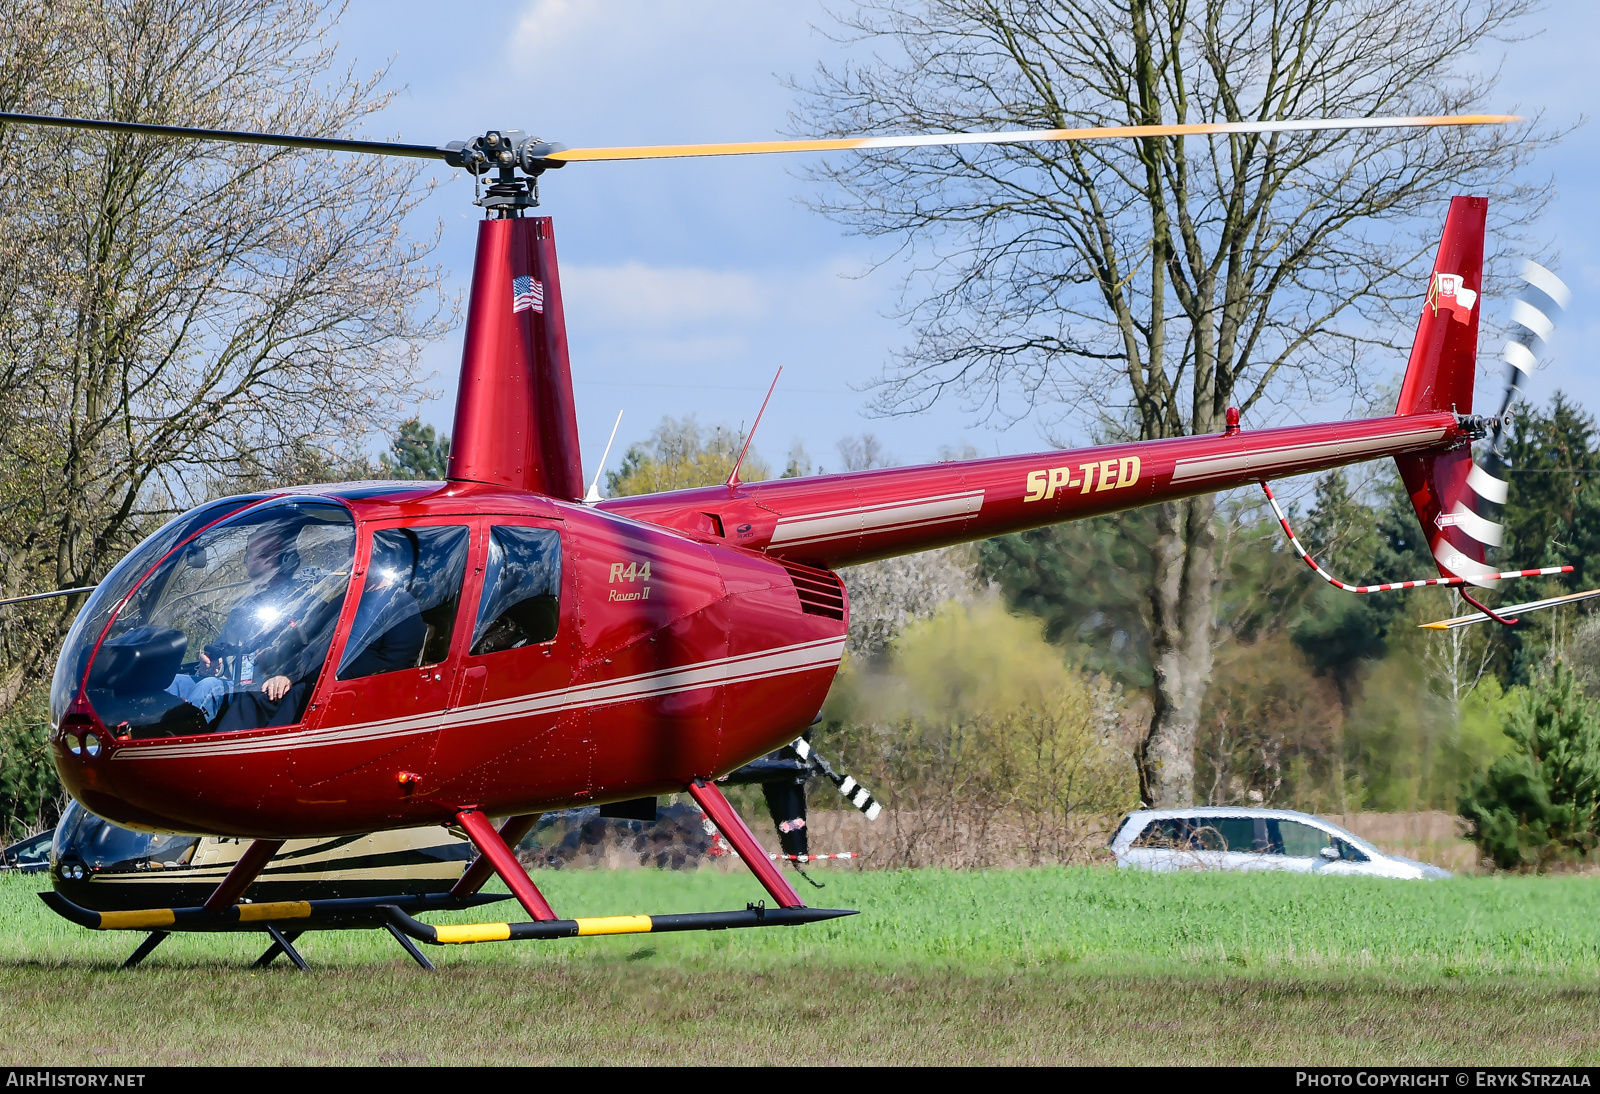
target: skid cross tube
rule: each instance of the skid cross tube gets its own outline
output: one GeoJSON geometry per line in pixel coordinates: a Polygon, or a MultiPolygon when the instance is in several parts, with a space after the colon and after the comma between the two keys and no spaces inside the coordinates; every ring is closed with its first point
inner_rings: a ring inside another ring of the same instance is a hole
{"type": "Polygon", "coordinates": [[[455,817],[480,852],[531,916],[537,921],[553,921],[557,918],[553,910],[516,858],[515,854],[495,829],[487,816],[474,809],[458,812],[455,817]]]}
{"type": "Polygon", "coordinates": [[[751,905],[742,911],[602,917],[517,923],[487,923],[434,926],[417,920],[394,906],[388,909],[389,920],[397,930],[416,940],[433,945],[467,944],[493,941],[544,940],[574,937],[800,925],[857,914],[856,910],[797,907],[768,909],[763,905],[751,905]]]}
{"type": "Polygon", "coordinates": [[[804,908],[803,903],[785,878],[773,864],[750,830],[714,783],[696,780],[688,788],[695,800],[782,909],[804,908]]]}
{"type": "Polygon", "coordinates": [[[286,955],[299,971],[309,971],[308,965],[291,943],[303,932],[298,931],[282,932],[275,925],[268,923],[265,929],[274,942],[253,967],[258,968],[265,968],[271,964],[279,954],[286,955]]]}
{"type": "Polygon", "coordinates": [[[385,927],[390,934],[405,950],[408,954],[424,971],[433,972],[437,969],[410,937],[404,933],[391,921],[385,921],[385,927]]]}
{"type": "MultiPolygon", "coordinates": [[[[488,855],[481,855],[472,863],[450,891],[452,896],[461,897],[477,893],[496,871],[488,855]]],[[[538,821],[542,813],[532,813],[509,817],[502,824],[498,832],[500,840],[514,853],[516,847],[538,821]]]]}
{"type": "Polygon", "coordinates": [[[135,968],[169,936],[169,932],[160,930],[151,932],[139,945],[120,967],[124,970],[129,970],[135,968]]]}

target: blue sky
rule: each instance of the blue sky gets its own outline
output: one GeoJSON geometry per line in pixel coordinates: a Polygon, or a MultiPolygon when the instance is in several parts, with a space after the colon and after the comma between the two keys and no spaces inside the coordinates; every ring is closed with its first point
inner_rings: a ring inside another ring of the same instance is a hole
{"type": "MultiPolygon", "coordinates": [[[[837,466],[837,438],[871,430],[901,463],[935,459],[944,446],[970,445],[985,454],[1047,448],[1038,424],[1025,421],[1002,431],[983,425],[954,402],[913,417],[870,419],[863,389],[907,332],[888,316],[898,287],[891,269],[863,276],[876,248],[799,204],[808,189],[783,157],[710,161],[572,166],[544,178],[544,213],[555,216],[586,474],[592,476],[616,412],[626,412],[610,466],[628,442],[642,438],[664,415],[696,412],[705,424],[750,422],[778,365],[785,371],[755,446],[776,465],[797,438],[823,466],[837,466]]],[[[766,138],[784,129],[793,98],[781,79],[839,59],[838,47],[812,27],[828,23],[822,5],[811,0],[674,1],[586,0],[437,4],[353,0],[337,33],[343,58],[365,72],[392,60],[390,85],[402,90],[368,133],[423,143],[465,139],[488,128],[520,128],[572,146],[766,138]]],[[[1576,291],[1573,306],[1551,346],[1550,365],[1529,387],[1536,400],[1559,387],[1600,408],[1600,372],[1580,349],[1599,335],[1600,243],[1597,239],[1600,153],[1594,125],[1584,125],[1536,163],[1535,173],[1555,178],[1556,197],[1540,228],[1555,246],[1544,254],[1576,291]]],[[[1561,0],[1528,23],[1533,39],[1506,47],[1500,109],[1543,113],[1554,126],[1570,126],[1594,106],[1600,26],[1591,3],[1561,0]]],[[[446,182],[415,216],[419,235],[444,225],[438,259],[459,291],[466,287],[477,218],[468,178],[446,182]]],[[[424,420],[448,430],[460,349],[460,329],[428,350],[425,361],[439,396],[419,407],[424,420]]]]}

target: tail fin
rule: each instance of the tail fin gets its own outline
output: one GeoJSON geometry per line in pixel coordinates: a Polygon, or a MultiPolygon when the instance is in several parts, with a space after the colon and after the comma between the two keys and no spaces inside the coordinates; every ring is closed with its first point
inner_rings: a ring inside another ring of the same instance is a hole
{"type": "MultiPolygon", "coordinates": [[[[1487,198],[1457,197],[1452,200],[1424,302],[1396,413],[1402,415],[1436,412],[1471,413],[1476,364],[1487,198]]],[[[1497,583],[1476,578],[1494,571],[1486,562],[1487,548],[1501,543],[1501,525],[1486,515],[1487,503],[1504,503],[1504,485],[1474,466],[1470,448],[1464,447],[1443,454],[1396,457],[1397,464],[1442,575],[1463,577],[1475,584],[1489,586],[1497,583]]]]}
{"type": "Polygon", "coordinates": [[[1432,271],[1396,413],[1402,415],[1443,411],[1471,414],[1475,374],[1487,198],[1459,197],[1452,199],[1437,257],[1432,271]]]}

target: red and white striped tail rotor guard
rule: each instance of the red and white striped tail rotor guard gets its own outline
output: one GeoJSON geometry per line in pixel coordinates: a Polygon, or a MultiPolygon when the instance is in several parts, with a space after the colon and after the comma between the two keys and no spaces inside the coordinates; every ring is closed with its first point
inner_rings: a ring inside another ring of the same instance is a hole
{"type": "Polygon", "coordinates": [[[1313,572],[1333,587],[1356,594],[1365,594],[1435,586],[1460,586],[1475,582],[1531,577],[1550,576],[1573,571],[1574,567],[1566,565],[1498,572],[1477,576],[1473,579],[1451,576],[1367,585],[1357,585],[1345,582],[1328,573],[1309,553],[1293,531],[1286,516],[1269,484],[1263,479],[1260,484],[1289,542],[1297,554],[1313,572]]]}

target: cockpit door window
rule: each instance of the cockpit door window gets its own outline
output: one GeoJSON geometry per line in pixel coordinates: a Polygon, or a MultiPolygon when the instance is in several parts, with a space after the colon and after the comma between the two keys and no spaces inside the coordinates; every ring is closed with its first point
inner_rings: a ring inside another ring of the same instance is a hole
{"type": "Polygon", "coordinates": [[[560,536],[556,530],[521,526],[493,526],[490,535],[482,595],[470,650],[471,655],[482,655],[548,642],[556,637],[560,612],[561,566],[560,536]]]}
{"type": "Polygon", "coordinates": [[[336,675],[341,681],[437,664],[448,658],[460,601],[470,542],[469,528],[460,525],[386,528],[373,532],[363,591],[336,675]]]}
{"type": "Polygon", "coordinates": [[[572,723],[573,714],[533,709],[521,713],[507,707],[556,695],[572,685],[577,661],[576,568],[563,566],[561,529],[554,521],[493,513],[480,519],[457,643],[461,653],[450,717],[441,726],[427,783],[441,794],[480,794],[486,779],[497,779],[514,770],[520,786],[536,788],[570,776],[575,764],[587,770],[593,738],[572,723]],[[549,731],[563,719],[569,725],[556,752],[549,754],[549,731]]]}

